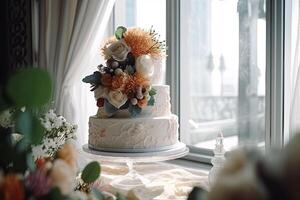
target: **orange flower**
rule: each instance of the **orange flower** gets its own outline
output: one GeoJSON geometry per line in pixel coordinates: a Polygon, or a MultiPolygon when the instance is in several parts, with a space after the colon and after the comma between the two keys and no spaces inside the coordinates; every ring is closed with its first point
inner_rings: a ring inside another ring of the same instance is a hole
{"type": "Polygon", "coordinates": [[[1,185],[0,186],[0,198],[4,200],[21,200],[25,199],[24,190],[24,186],[18,176],[14,174],[9,174],[5,176],[3,181],[1,185]]]}
{"type": "Polygon", "coordinates": [[[162,52],[160,48],[160,42],[156,39],[155,38],[153,34],[140,28],[129,28],[124,34],[124,39],[127,45],[131,47],[131,51],[135,57],[142,55],[150,54],[152,56],[156,58],[158,58],[162,57],[162,52]]]}
{"type": "Polygon", "coordinates": [[[128,80],[128,74],[127,76],[124,72],[124,74],[114,76],[112,79],[112,83],[111,86],[113,90],[117,90],[124,91],[126,84],[128,80]]]}
{"type": "Polygon", "coordinates": [[[75,148],[72,144],[68,143],[67,143],[58,151],[57,156],[57,157],[63,160],[67,163],[68,163],[70,167],[72,167],[75,171],[76,169],[76,152],[75,148]]]}
{"type": "Polygon", "coordinates": [[[103,86],[105,86],[110,87],[112,84],[112,76],[109,74],[103,74],[101,77],[101,82],[103,86]]]}
{"type": "Polygon", "coordinates": [[[135,75],[129,76],[129,77],[124,89],[124,93],[126,94],[128,98],[133,98],[136,92],[137,88],[142,87],[142,88],[147,85],[149,85],[149,79],[148,79],[142,75],[138,73],[133,74],[135,75]]]}
{"type": "Polygon", "coordinates": [[[144,98],[140,100],[139,99],[137,105],[141,108],[145,108],[147,106],[147,102],[148,102],[146,98],[144,98]]]}

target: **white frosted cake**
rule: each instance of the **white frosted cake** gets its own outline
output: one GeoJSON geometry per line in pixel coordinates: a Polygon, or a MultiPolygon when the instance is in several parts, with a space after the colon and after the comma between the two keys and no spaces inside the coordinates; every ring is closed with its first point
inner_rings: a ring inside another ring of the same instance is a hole
{"type": "Polygon", "coordinates": [[[115,39],[110,39],[102,49],[102,53],[107,61],[106,66],[102,65],[98,66],[99,71],[93,72],[95,73],[84,78],[83,81],[91,84],[97,102],[98,110],[97,115],[89,117],[89,147],[93,149],[104,151],[123,152],[144,152],[166,150],[175,146],[178,142],[178,121],[177,116],[171,113],[170,96],[170,89],[168,85],[162,85],[161,65],[159,61],[163,55],[164,43],[159,41],[156,37],[155,31],[151,30],[147,31],[137,28],[126,29],[125,27],[120,27],[116,30],[115,39]]]}

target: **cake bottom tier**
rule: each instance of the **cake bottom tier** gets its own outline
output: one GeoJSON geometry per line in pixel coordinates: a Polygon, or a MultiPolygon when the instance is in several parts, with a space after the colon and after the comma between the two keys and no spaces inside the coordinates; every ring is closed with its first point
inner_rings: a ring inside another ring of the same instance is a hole
{"type": "Polygon", "coordinates": [[[99,118],[92,116],[89,120],[89,146],[94,149],[111,151],[110,150],[117,152],[118,150],[125,153],[126,149],[130,150],[134,150],[136,152],[140,152],[162,150],[170,148],[174,145],[178,143],[178,120],[176,115],[171,115],[166,117],[144,118],[126,118],[119,119],[109,118],[105,119],[99,118]]]}

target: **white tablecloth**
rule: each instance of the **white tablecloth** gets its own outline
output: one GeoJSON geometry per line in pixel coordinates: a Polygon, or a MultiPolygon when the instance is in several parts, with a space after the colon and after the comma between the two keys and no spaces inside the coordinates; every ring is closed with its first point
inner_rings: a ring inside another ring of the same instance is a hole
{"type": "MultiPolygon", "coordinates": [[[[134,199],[141,199],[145,200],[156,199],[186,199],[188,194],[194,186],[199,186],[207,188],[207,173],[200,170],[185,168],[176,165],[163,163],[164,162],[150,163],[139,163],[134,165],[134,169],[142,176],[149,181],[146,185],[142,185],[132,188],[118,187],[111,182],[118,180],[126,175],[128,171],[128,167],[124,164],[120,164],[104,162],[101,162],[101,177],[97,184],[97,185],[102,191],[106,191],[114,194],[118,192],[128,196],[129,200],[134,199]]],[[[79,153],[78,159],[79,167],[82,168],[92,159],[87,157],[83,153],[79,153]]],[[[126,183],[126,180],[121,181],[126,183]]]]}

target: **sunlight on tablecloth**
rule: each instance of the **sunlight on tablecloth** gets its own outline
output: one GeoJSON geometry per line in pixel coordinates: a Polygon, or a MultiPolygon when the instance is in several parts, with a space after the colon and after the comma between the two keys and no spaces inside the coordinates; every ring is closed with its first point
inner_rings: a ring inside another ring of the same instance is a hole
{"type": "MultiPolygon", "coordinates": [[[[111,184],[114,180],[122,178],[128,173],[128,169],[126,165],[105,162],[101,162],[102,171],[101,172],[101,177],[97,185],[102,191],[106,191],[114,194],[118,192],[128,196],[129,200],[138,200],[140,199],[145,200],[156,199],[154,200],[170,199],[174,200],[178,199],[186,199],[188,194],[194,186],[199,186],[207,188],[207,174],[202,171],[189,169],[180,167],[180,166],[162,163],[139,163],[134,165],[134,169],[141,175],[146,179],[148,179],[150,182],[143,186],[138,186],[131,189],[117,187],[111,184]]],[[[81,154],[78,161],[80,167],[84,166],[89,160],[81,154]]],[[[126,183],[126,181],[121,181],[126,183]]]]}

